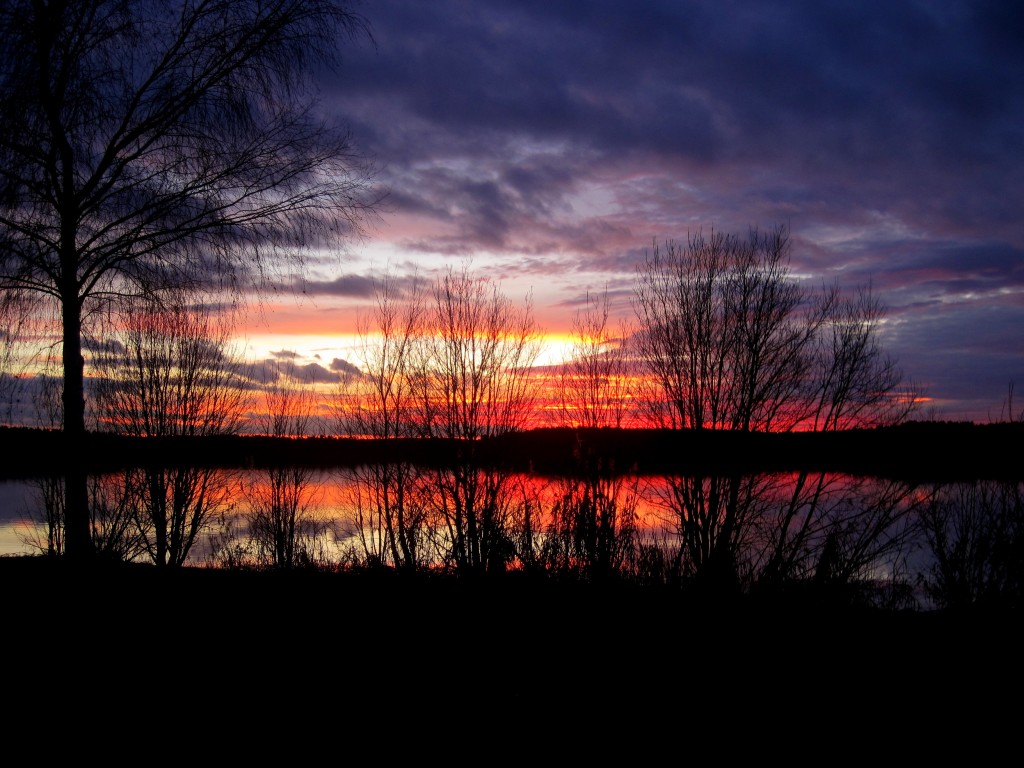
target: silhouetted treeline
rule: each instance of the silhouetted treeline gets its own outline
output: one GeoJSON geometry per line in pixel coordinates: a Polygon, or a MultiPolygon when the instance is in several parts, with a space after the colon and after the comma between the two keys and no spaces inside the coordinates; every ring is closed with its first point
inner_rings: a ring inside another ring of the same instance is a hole
{"type": "MultiPolygon", "coordinates": [[[[915,481],[937,481],[987,479],[1020,479],[1024,472],[1018,449],[1024,442],[1024,423],[910,422],[901,425],[823,433],[807,432],[778,433],[695,430],[545,428],[509,433],[476,441],[476,460],[507,469],[570,476],[579,468],[581,454],[599,458],[608,472],[627,474],[691,473],[695,475],[731,472],[825,471],[915,481]]],[[[408,462],[425,466],[443,466],[458,459],[467,443],[443,438],[363,439],[319,436],[299,438],[229,435],[194,437],[141,438],[105,433],[89,433],[84,454],[67,455],[60,431],[12,427],[0,429],[0,443],[4,456],[0,477],[28,477],[60,472],[65,459],[95,473],[135,466],[188,464],[195,466],[256,468],[286,465],[326,467],[348,467],[371,463],[408,462]]]]}
{"type": "Polygon", "coordinates": [[[621,473],[658,474],[668,472],[701,475],[726,472],[755,473],[783,471],[825,471],[914,481],[968,479],[1018,479],[1024,476],[1024,465],[1018,453],[1024,433],[1023,423],[974,424],[967,422],[910,422],[895,426],[827,432],[742,432],[729,430],[571,429],[543,429],[504,435],[491,441],[488,451],[493,460],[506,459],[515,462],[517,468],[557,474],[572,474],[580,450],[608,461],[608,468],[621,473]]]}

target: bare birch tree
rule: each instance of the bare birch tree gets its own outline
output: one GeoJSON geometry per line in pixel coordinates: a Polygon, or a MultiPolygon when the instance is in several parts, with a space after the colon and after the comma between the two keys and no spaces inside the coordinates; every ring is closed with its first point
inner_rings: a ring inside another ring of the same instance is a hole
{"type": "Polygon", "coordinates": [[[335,62],[339,41],[359,37],[369,28],[345,3],[328,0],[197,0],[193,2],[135,3],[118,0],[13,0],[0,7],[0,243],[0,298],[17,302],[29,295],[56,308],[61,328],[63,383],[62,423],[66,442],[66,549],[69,557],[88,558],[91,552],[86,478],[79,461],[85,430],[83,320],[99,303],[155,294],[168,284],[179,287],[216,281],[227,289],[259,288],[280,263],[301,269],[306,245],[327,247],[357,232],[363,215],[372,209],[367,172],[354,154],[346,131],[322,118],[311,76],[335,62]]]}

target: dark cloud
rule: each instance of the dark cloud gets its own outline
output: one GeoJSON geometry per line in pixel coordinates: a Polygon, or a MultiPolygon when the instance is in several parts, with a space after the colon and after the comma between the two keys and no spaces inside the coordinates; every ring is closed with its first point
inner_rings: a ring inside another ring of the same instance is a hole
{"type": "MultiPolygon", "coordinates": [[[[663,168],[726,163],[785,168],[797,189],[853,171],[876,174],[880,192],[895,184],[938,192],[928,173],[906,171],[935,163],[974,168],[979,160],[997,156],[1021,139],[1022,84],[1009,75],[1020,72],[1021,56],[1003,40],[1009,72],[993,59],[991,44],[1004,11],[997,5],[945,3],[939,12],[926,5],[893,4],[884,8],[831,3],[678,3],[478,3],[470,10],[461,2],[432,2],[428,10],[411,0],[379,4],[373,21],[380,46],[354,55],[345,93],[357,92],[355,115],[362,124],[378,125],[366,111],[388,103],[387,133],[367,131],[386,140],[373,151],[404,172],[421,162],[460,156],[499,164],[516,160],[514,149],[523,139],[567,148],[559,174],[587,174],[640,156],[663,168]]],[[[480,205],[481,232],[492,232],[493,207],[480,205]]],[[[496,190],[478,190],[494,199],[496,190]]]]}
{"type": "Polygon", "coordinates": [[[334,358],[330,365],[330,369],[334,374],[361,376],[362,374],[359,368],[345,360],[338,358],[334,358]]]}
{"type": "Polygon", "coordinates": [[[365,298],[373,295],[373,284],[370,278],[359,275],[350,274],[326,281],[319,281],[313,280],[303,282],[302,292],[309,295],[324,295],[359,298],[365,298]]]}
{"type": "Polygon", "coordinates": [[[254,388],[276,383],[297,384],[336,383],[340,381],[340,377],[332,364],[332,371],[318,363],[296,363],[300,356],[294,353],[282,354],[275,351],[274,357],[258,362],[243,364],[236,369],[241,378],[254,388]]]}
{"type": "Polygon", "coordinates": [[[326,368],[318,363],[308,363],[301,366],[297,366],[292,370],[288,372],[290,378],[297,383],[331,383],[339,381],[339,376],[333,371],[326,368]]]}

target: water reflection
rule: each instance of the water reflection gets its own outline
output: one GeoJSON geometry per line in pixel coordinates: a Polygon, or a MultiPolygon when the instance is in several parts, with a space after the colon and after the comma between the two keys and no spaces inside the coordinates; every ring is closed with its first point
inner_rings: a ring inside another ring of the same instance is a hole
{"type": "MultiPolygon", "coordinates": [[[[385,465],[325,470],[217,470],[203,489],[205,510],[184,564],[244,568],[384,566],[410,570],[437,568],[523,569],[584,579],[625,578],[641,582],[680,583],[688,579],[719,579],[744,589],[799,583],[846,585],[867,582],[893,585],[892,599],[949,605],[1020,595],[1024,557],[1024,495],[1021,482],[984,481],[922,484],[834,473],[759,474],[709,477],[617,475],[597,472],[583,477],[556,477],[468,468],[461,470],[385,465]]],[[[7,481],[0,484],[0,554],[32,554],[54,547],[52,481],[7,481]]],[[[129,473],[93,478],[96,535],[130,559],[153,560],[151,521],[125,500],[138,480],[129,473]]]]}
{"type": "Polygon", "coordinates": [[[0,556],[22,554],[33,554],[39,551],[26,543],[26,539],[35,536],[33,514],[37,504],[35,483],[18,480],[0,481],[0,556]]]}

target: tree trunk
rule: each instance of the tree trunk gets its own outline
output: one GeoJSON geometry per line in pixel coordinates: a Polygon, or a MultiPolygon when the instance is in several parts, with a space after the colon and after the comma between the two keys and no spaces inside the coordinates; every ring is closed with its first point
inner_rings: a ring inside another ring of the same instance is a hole
{"type": "Polygon", "coordinates": [[[81,332],[81,314],[76,290],[63,296],[63,408],[65,503],[65,554],[71,560],[87,560],[93,555],[88,495],[87,474],[83,460],[86,451],[85,436],[84,359],[82,355],[81,332]]]}

